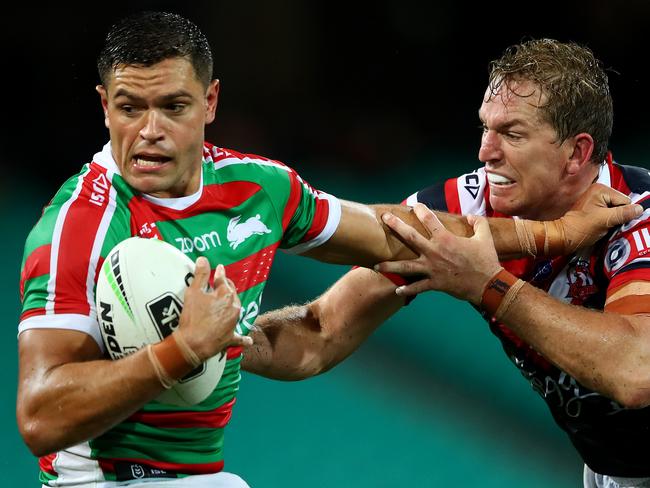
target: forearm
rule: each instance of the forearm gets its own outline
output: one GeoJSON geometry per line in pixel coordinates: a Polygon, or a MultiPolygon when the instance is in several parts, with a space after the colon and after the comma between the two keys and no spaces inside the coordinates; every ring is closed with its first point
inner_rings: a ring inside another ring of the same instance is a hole
{"type": "Polygon", "coordinates": [[[144,349],[118,361],[100,360],[68,363],[53,367],[33,377],[29,384],[22,385],[18,397],[23,406],[18,411],[18,422],[25,441],[36,455],[42,455],[59,450],[100,435],[135,412],[143,405],[160,394],[163,388],[144,349]]]}
{"type": "Polygon", "coordinates": [[[289,380],[299,380],[325,372],[348,357],[375,329],[403,305],[404,299],[395,295],[395,285],[383,276],[367,269],[357,268],[347,274],[318,299],[306,305],[288,307],[267,313],[258,318],[253,333],[254,345],[245,352],[242,367],[251,372],[276,379],[289,380]]]}
{"type": "Polygon", "coordinates": [[[519,292],[501,320],[522,339],[550,361],[588,387],[627,406],[638,407],[650,404],[650,320],[647,316],[632,316],[591,310],[562,303],[530,285],[525,285],[519,292]]]}
{"type": "MultiPolygon", "coordinates": [[[[502,261],[518,258],[524,256],[516,231],[515,226],[514,219],[510,218],[495,218],[487,218],[498,257],[502,261]]],[[[461,237],[471,237],[473,234],[473,228],[469,225],[465,216],[436,211],[434,212],[446,229],[455,235],[461,237]]]]}

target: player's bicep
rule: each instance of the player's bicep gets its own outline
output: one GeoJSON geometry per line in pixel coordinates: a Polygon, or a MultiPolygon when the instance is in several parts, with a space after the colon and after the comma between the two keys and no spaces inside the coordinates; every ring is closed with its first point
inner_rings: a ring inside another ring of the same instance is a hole
{"type": "Polygon", "coordinates": [[[48,372],[54,368],[63,364],[88,361],[102,358],[102,353],[95,339],[86,333],[74,330],[60,329],[30,329],[22,332],[19,336],[19,393],[34,387],[41,386],[48,372]]]}

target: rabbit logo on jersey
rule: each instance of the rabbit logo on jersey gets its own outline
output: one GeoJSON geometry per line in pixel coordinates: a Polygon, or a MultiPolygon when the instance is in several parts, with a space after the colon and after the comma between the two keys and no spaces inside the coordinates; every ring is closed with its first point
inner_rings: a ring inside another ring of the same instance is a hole
{"type": "Polygon", "coordinates": [[[240,223],[241,215],[232,218],[229,223],[227,229],[227,238],[232,249],[235,249],[247,239],[253,235],[269,234],[271,231],[261,220],[260,214],[258,214],[253,217],[248,218],[246,221],[240,223]]]}

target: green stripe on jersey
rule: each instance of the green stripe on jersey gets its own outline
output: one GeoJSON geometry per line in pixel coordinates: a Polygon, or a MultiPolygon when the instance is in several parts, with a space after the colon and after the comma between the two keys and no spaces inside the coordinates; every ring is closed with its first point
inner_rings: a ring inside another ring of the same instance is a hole
{"type": "Polygon", "coordinates": [[[24,292],[23,311],[39,308],[43,308],[46,306],[48,294],[47,291],[47,285],[50,275],[46,274],[25,281],[24,292]]]}
{"type": "Polygon", "coordinates": [[[127,458],[159,461],[182,464],[200,464],[217,462],[223,460],[223,429],[205,428],[160,429],[137,423],[129,423],[125,422],[101,436],[91,441],[90,444],[94,457],[105,458],[127,458]]]}
{"type": "Polygon", "coordinates": [[[43,484],[47,485],[49,481],[52,481],[57,480],[58,476],[47,473],[41,470],[39,473],[39,481],[43,484]]]}

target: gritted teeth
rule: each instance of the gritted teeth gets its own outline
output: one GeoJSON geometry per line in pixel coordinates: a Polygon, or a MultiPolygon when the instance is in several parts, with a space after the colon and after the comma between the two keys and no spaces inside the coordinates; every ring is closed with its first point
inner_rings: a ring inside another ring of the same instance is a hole
{"type": "Polygon", "coordinates": [[[491,184],[501,185],[504,185],[514,183],[514,181],[507,178],[497,174],[489,173],[487,174],[488,180],[491,184]]]}
{"type": "Polygon", "coordinates": [[[165,156],[143,155],[135,155],[134,160],[136,165],[146,167],[152,167],[166,162],[171,160],[171,158],[165,156]]]}

